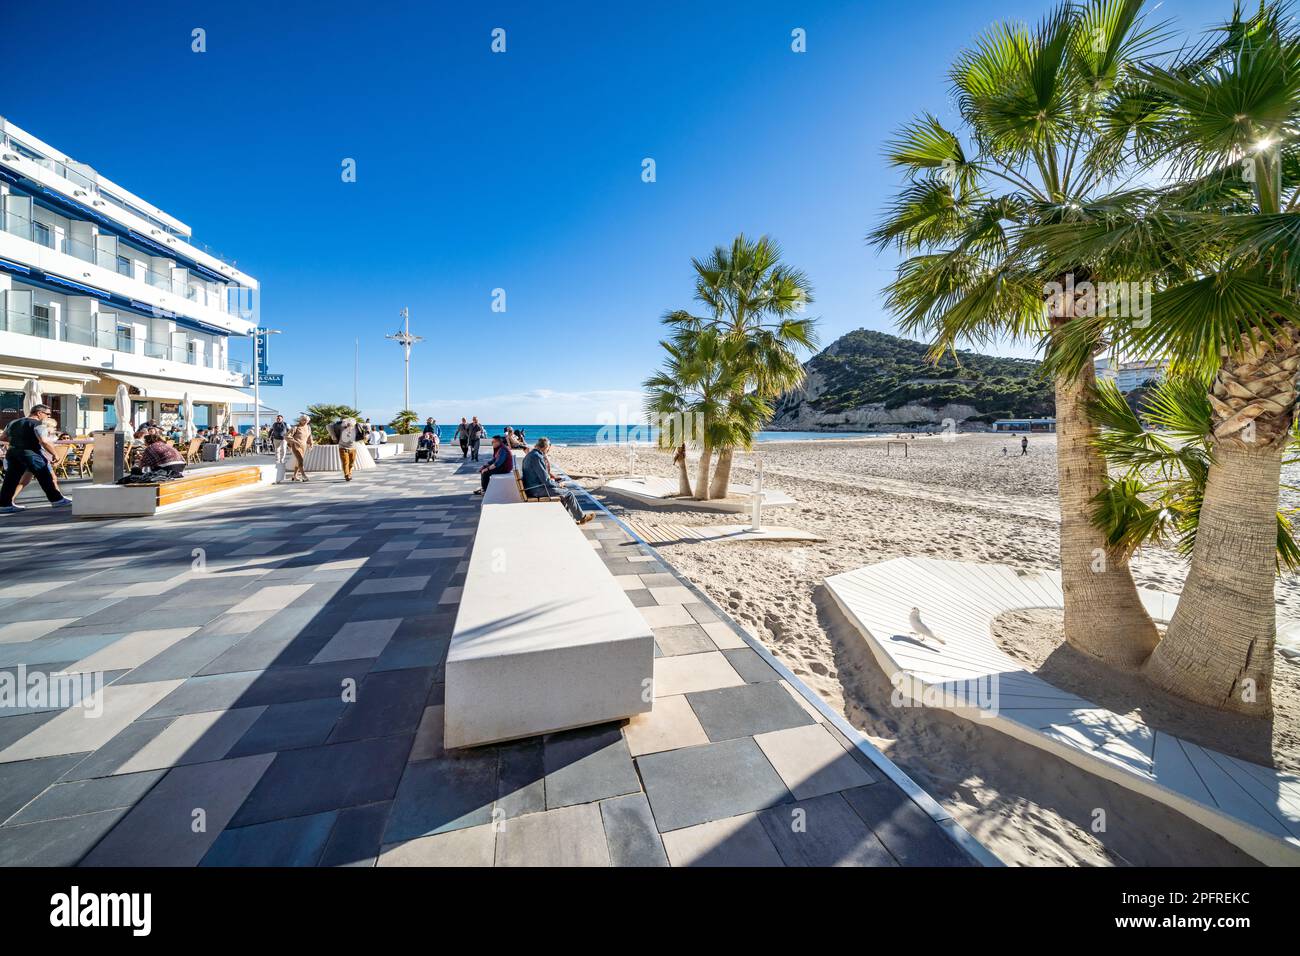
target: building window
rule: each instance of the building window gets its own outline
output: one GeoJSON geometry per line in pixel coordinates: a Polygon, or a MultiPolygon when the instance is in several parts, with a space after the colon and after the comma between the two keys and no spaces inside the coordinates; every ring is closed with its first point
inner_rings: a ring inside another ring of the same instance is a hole
{"type": "Polygon", "coordinates": [[[127,324],[120,324],[117,326],[116,339],[116,350],[123,352],[134,352],[134,326],[127,324]]]}
{"type": "Polygon", "coordinates": [[[42,337],[50,337],[50,310],[49,306],[43,305],[33,305],[33,323],[32,334],[42,337]]]}
{"type": "Polygon", "coordinates": [[[116,269],[119,274],[130,277],[132,274],[132,266],[131,261],[127,256],[118,255],[116,258],[116,269]]]}
{"type": "Polygon", "coordinates": [[[33,241],[50,248],[53,248],[52,234],[50,228],[46,225],[40,222],[33,220],[31,224],[31,237],[33,241]]]}

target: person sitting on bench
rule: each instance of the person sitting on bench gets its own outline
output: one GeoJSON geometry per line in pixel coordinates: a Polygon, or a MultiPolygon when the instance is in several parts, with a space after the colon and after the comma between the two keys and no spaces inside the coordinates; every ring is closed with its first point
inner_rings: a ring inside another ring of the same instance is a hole
{"type": "Polygon", "coordinates": [[[492,458],[489,463],[480,469],[481,482],[482,488],[474,493],[477,495],[484,495],[493,474],[511,474],[513,470],[513,457],[502,436],[493,436],[491,440],[493,453],[492,458]]]}
{"type": "Polygon", "coordinates": [[[180,475],[186,465],[183,458],[175,448],[169,444],[159,434],[147,434],[144,439],[145,445],[139,464],[142,471],[167,469],[171,471],[174,477],[180,475]]]}
{"type": "Polygon", "coordinates": [[[558,480],[551,469],[547,455],[550,445],[549,439],[541,436],[531,451],[525,456],[521,471],[521,479],[526,497],[532,498],[557,497],[578,524],[584,524],[594,519],[594,514],[585,514],[578,503],[576,495],[572,492],[562,488],[556,483],[558,480]]]}

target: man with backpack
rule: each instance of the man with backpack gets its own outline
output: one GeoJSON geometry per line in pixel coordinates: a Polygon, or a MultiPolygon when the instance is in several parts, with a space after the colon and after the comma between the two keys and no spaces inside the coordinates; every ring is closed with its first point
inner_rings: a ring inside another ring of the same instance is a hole
{"type": "Polygon", "coordinates": [[[287,439],[289,428],[282,415],[277,415],[275,421],[269,428],[267,433],[273,447],[276,464],[283,464],[287,461],[288,449],[287,439]]]}
{"type": "Polygon", "coordinates": [[[51,416],[50,408],[42,403],[33,406],[29,414],[10,423],[6,430],[8,449],[5,458],[5,470],[3,482],[0,486],[0,515],[22,512],[25,507],[14,504],[14,498],[23,475],[30,471],[50,502],[52,508],[71,507],[72,500],[62,495],[56,485],[50,463],[54,454],[54,446],[46,435],[46,422],[51,416]]]}

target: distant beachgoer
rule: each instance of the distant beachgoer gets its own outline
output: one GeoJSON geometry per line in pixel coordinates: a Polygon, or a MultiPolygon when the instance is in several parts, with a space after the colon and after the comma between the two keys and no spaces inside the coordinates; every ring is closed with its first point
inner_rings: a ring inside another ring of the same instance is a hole
{"type": "Polygon", "coordinates": [[[1027,436],[1022,436],[1021,441],[1021,450],[1020,455],[1023,456],[1027,455],[1027,452],[1029,441],[1027,436]]]}
{"type": "Polygon", "coordinates": [[[480,460],[480,445],[482,441],[486,436],[485,428],[474,415],[468,427],[469,441],[469,447],[471,459],[476,462],[480,460]]]}
{"type": "Polygon", "coordinates": [[[455,434],[455,439],[459,444],[462,451],[462,459],[467,459],[469,452],[469,424],[463,416],[455,434]]]}
{"type": "Polygon", "coordinates": [[[286,440],[288,447],[295,457],[295,467],[289,480],[307,482],[308,478],[305,469],[305,456],[313,441],[308,415],[301,415],[294,426],[287,434],[286,440]]]}
{"type": "Polygon", "coordinates": [[[549,439],[541,436],[531,451],[525,456],[521,470],[521,480],[524,486],[524,492],[527,497],[558,497],[565,508],[578,524],[584,524],[594,519],[594,514],[584,513],[574,493],[560,487],[550,465],[547,455],[550,445],[549,439]]]}
{"type": "Polygon", "coordinates": [[[1008,451],[1007,447],[1003,446],[1002,453],[1004,457],[1008,457],[1008,451]]]}
{"type": "Polygon", "coordinates": [[[489,463],[480,469],[481,483],[481,489],[475,492],[476,495],[483,495],[488,487],[492,476],[498,474],[510,474],[513,470],[513,458],[503,436],[493,436],[491,440],[493,456],[489,463]]]}

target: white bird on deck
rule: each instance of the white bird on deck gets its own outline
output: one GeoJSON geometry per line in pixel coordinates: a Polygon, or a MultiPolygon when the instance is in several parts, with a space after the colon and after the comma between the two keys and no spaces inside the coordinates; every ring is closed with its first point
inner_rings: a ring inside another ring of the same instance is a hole
{"type": "Polygon", "coordinates": [[[922,640],[931,639],[941,644],[946,644],[946,642],[933,633],[929,627],[922,621],[919,609],[915,607],[912,607],[909,616],[909,624],[913,635],[919,636],[922,640]]]}

